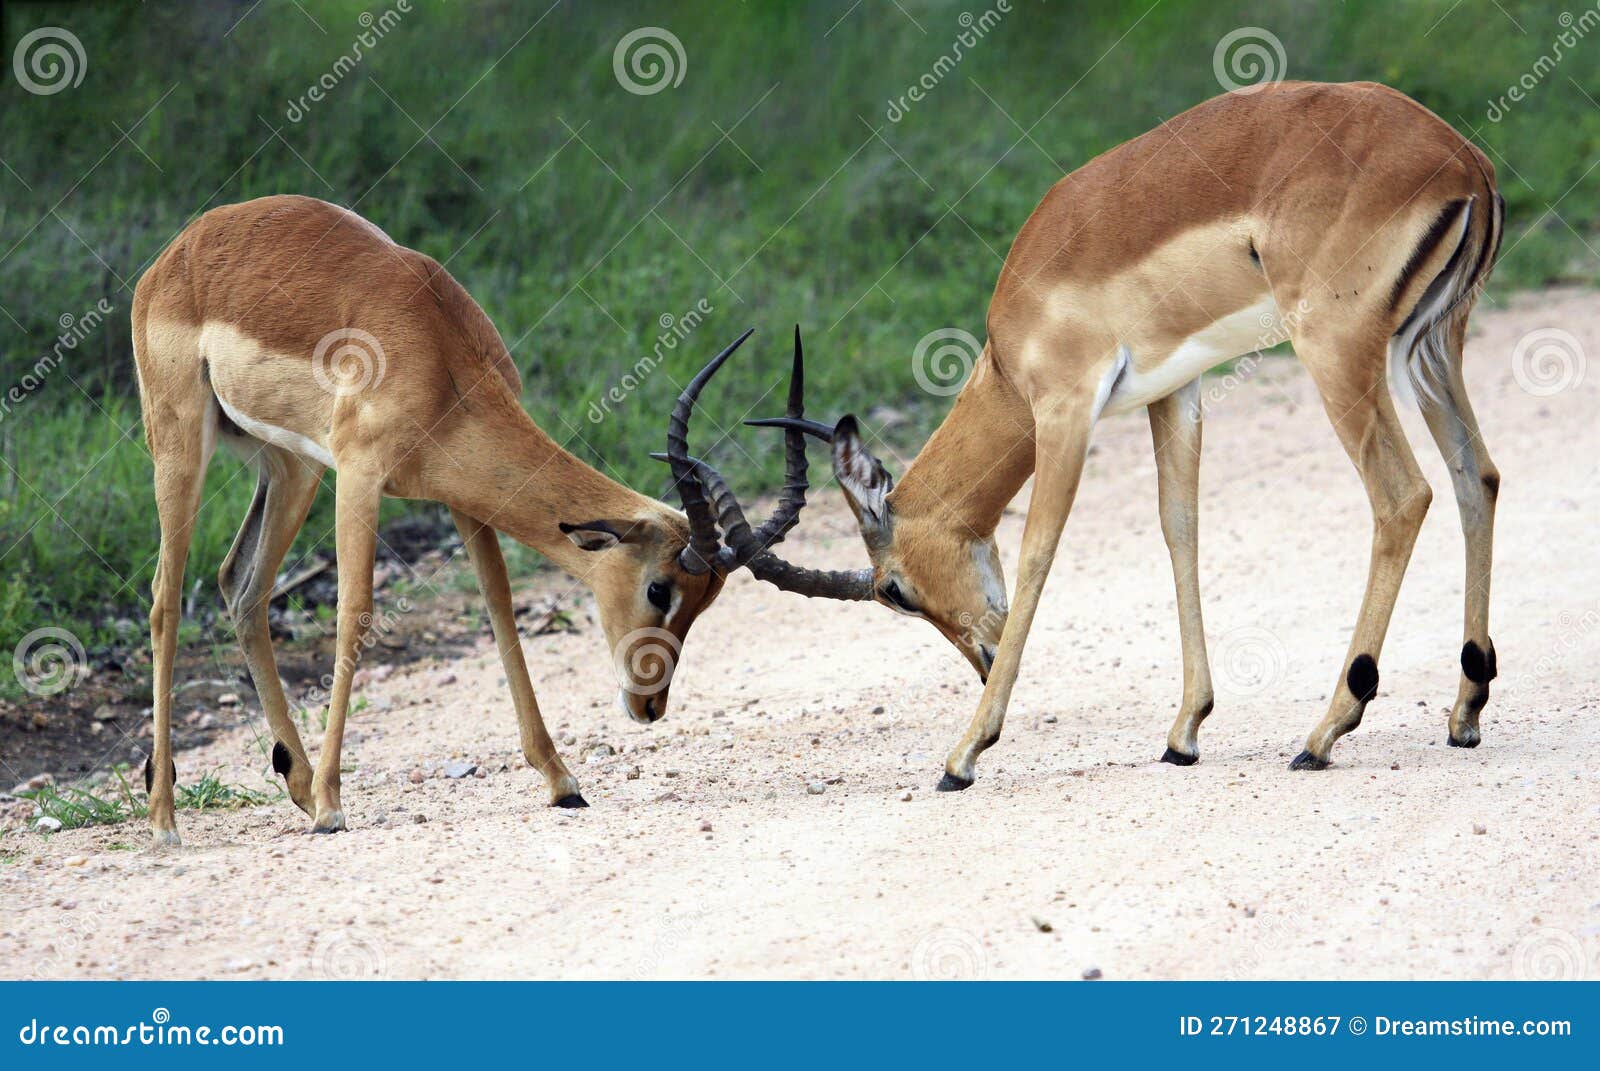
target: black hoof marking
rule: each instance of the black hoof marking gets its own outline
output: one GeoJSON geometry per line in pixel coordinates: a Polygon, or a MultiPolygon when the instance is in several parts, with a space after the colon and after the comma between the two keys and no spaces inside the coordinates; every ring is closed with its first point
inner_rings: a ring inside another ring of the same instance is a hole
{"type": "Polygon", "coordinates": [[[343,827],[325,828],[314,828],[310,831],[313,836],[320,836],[331,835],[343,831],[343,827]]]}
{"type": "MultiPolygon", "coordinates": [[[[144,769],[144,780],[147,796],[151,793],[153,784],[153,757],[147,757],[144,769]]],[[[176,776],[175,761],[170,764],[172,776],[172,782],[175,787],[176,784],[176,776]]]]}
{"type": "Polygon", "coordinates": [[[1464,748],[1469,749],[1477,747],[1481,741],[1481,738],[1474,738],[1469,741],[1459,740],[1452,734],[1448,738],[1448,746],[1456,748],[1464,748]]]}
{"type": "Polygon", "coordinates": [[[973,784],[972,780],[961,778],[946,771],[935,787],[938,792],[955,792],[965,790],[973,784]]]}
{"type": "Polygon", "coordinates": [[[1375,660],[1368,654],[1364,653],[1357,656],[1352,662],[1347,673],[1346,684],[1353,697],[1364,703],[1369,702],[1376,696],[1379,680],[1378,669],[1375,660]]]}
{"type": "Polygon", "coordinates": [[[1214,700],[1208,700],[1202,708],[1196,713],[1195,717],[1197,721],[1202,721],[1212,714],[1214,707],[1214,700]]]}
{"type": "Polygon", "coordinates": [[[1307,751],[1302,751],[1289,765],[1289,770],[1298,771],[1304,770],[1319,771],[1327,769],[1330,764],[1328,760],[1318,758],[1307,751]]]}
{"type": "Polygon", "coordinates": [[[572,809],[587,808],[589,805],[583,797],[577,793],[573,793],[563,797],[555,802],[554,806],[564,808],[572,809]]]}
{"type": "Polygon", "coordinates": [[[1161,762],[1183,767],[1192,766],[1198,762],[1198,755],[1191,756],[1167,747],[1161,757],[1161,762]]]}
{"type": "Polygon", "coordinates": [[[1461,654],[1461,663],[1463,674],[1470,682],[1481,685],[1486,685],[1497,676],[1496,658],[1492,642],[1490,641],[1488,650],[1484,651],[1474,642],[1469,640],[1464,644],[1461,654]]]}
{"type": "Polygon", "coordinates": [[[286,778],[293,768],[293,758],[282,740],[274,743],[271,756],[272,768],[277,774],[286,778]]]}

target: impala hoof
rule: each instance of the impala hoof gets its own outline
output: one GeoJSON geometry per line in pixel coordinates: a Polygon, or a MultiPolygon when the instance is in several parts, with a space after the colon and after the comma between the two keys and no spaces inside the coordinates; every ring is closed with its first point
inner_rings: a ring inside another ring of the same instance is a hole
{"type": "Polygon", "coordinates": [[[562,797],[555,802],[553,806],[562,808],[573,809],[587,808],[589,805],[585,799],[579,794],[575,792],[562,797]]]}
{"type": "Polygon", "coordinates": [[[1329,760],[1319,758],[1307,751],[1302,751],[1289,765],[1290,771],[1319,771],[1327,769],[1330,765],[1329,760]]]}
{"type": "Polygon", "coordinates": [[[1188,755],[1168,747],[1160,758],[1161,762],[1183,767],[1191,766],[1197,763],[1199,759],[1198,755],[1188,755]]]}
{"type": "Polygon", "coordinates": [[[973,784],[973,780],[959,777],[946,771],[935,787],[937,792],[957,792],[967,789],[973,784]]]}
{"type": "Polygon", "coordinates": [[[1476,731],[1464,731],[1459,739],[1453,732],[1448,738],[1448,743],[1450,747],[1471,749],[1477,747],[1481,741],[1481,735],[1476,731]]]}
{"type": "Polygon", "coordinates": [[[330,834],[343,831],[347,828],[345,816],[342,811],[331,811],[317,818],[310,832],[314,835],[330,834]]]}
{"type": "Polygon", "coordinates": [[[152,840],[152,848],[157,851],[176,849],[181,847],[181,839],[175,829],[154,829],[152,840]]]}

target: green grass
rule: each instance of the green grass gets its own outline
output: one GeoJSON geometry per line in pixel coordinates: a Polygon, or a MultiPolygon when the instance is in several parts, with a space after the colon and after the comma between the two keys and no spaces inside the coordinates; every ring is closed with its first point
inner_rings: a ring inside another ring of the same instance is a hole
{"type": "MultiPolygon", "coordinates": [[[[64,830],[99,825],[114,825],[148,816],[148,803],[129,783],[127,765],[120,765],[112,771],[114,778],[99,789],[50,785],[20,795],[32,801],[44,816],[60,821],[64,830]]],[[[265,804],[284,797],[281,791],[263,792],[224,782],[214,773],[207,773],[194,783],[176,785],[175,805],[178,810],[203,810],[234,809],[265,804]]]]}
{"type": "MultiPolygon", "coordinates": [[[[193,214],[214,205],[277,192],[304,192],[354,206],[397,239],[445,261],[511,342],[533,415],[580,456],[654,494],[666,483],[645,453],[660,446],[665,406],[693,367],[748,324],[761,332],[719,380],[706,415],[729,427],[748,409],[772,410],[790,323],[807,327],[811,408],[821,417],[888,403],[905,412],[908,448],[949,405],[917,391],[910,366],[916,341],[934,328],[961,327],[980,337],[999,258],[1038,199],[1062,172],[1217,91],[1213,46],[1236,26],[1264,26],[1281,39],[1292,78],[1382,80],[1405,90],[1477,139],[1499,166],[1510,228],[1490,302],[1511,288],[1597,280],[1600,125],[1599,31],[1495,122],[1489,107],[1547,51],[1561,28],[1549,3],[1427,0],[1404,3],[1011,3],[1013,10],[898,123],[885,110],[951,48],[962,12],[983,13],[988,3],[560,4],[530,31],[545,4],[438,5],[421,1],[296,123],[285,112],[351,46],[370,3],[267,0],[246,14],[244,5],[7,5],[6,41],[46,24],[71,28],[89,57],[81,87],[32,97],[0,70],[0,385],[18,382],[54,346],[64,316],[82,318],[103,299],[113,310],[0,423],[0,644],[43,624],[70,625],[92,647],[119,614],[141,619],[158,540],[129,359],[127,315],[138,274],[193,214]],[[613,46],[633,28],[668,27],[687,55],[682,84],[647,97],[624,92],[613,72],[613,46]],[[598,424],[584,415],[655,344],[662,315],[681,316],[703,299],[712,307],[702,326],[598,424]]],[[[215,606],[213,575],[251,495],[251,475],[220,459],[209,478],[188,581],[215,606]]],[[[735,443],[700,433],[711,457],[748,488],[776,476],[777,439],[743,428],[735,443]]],[[[326,491],[298,547],[331,546],[326,491]]]]}

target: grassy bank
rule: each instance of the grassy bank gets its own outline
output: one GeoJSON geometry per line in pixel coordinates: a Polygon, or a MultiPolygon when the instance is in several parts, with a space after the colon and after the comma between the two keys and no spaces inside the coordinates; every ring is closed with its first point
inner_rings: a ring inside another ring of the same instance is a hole
{"type": "MultiPolygon", "coordinates": [[[[157,536],[132,384],[126,315],[138,274],[190,217],[211,205],[293,191],[353,205],[396,238],[444,261],[494,318],[524,371],[529,409],[577,454],[654,493],[665,483],[646,453],[659,446],[668,399],[697,363],[748,324],[760,327],[756,344],[723,377],[710,415],[728,427],[777,382],[789,323],[807,326],[815,412],[895,405],[909,443],[940,417],[948,401],[919,391],[912,367],[917,340],[941,327],[978,335],[1001,255],[1038,198],[1066,170],[1219,90],[1214,47],[1237,27],[1263,27],[1282,45],[1283,72],[1298,79],[1381,79],[1410,93],[1478,140],[1499,166],[1511,227],[1495,290],[1597,278],[1600,126],[1600,29],[1544,65],[1562,28],[1550,4],[1438,0],[1398,4],[1037,3],[579,5],[264,3],[6,7],[6,52],[37,26],[67,27],[83,45],[82,83],[49,95],[27,94],[9,75],[0,89],[0,378],[33,384],[0,418],[0,642],[50,623],[92,632],[144,602],[157,536]],[[682,79],[646,95],[627,91],[613,61],[619,40],[638,27],[666,27],[683,48],[665,59],[682,79]],[[630,369],[661,346],[661,364],[626,389],[630,369]],[[74,340],[41,376],[33,374],[64,333],[74,340]],[[695,323],[686,339],[662,325],[695,323]]],[[[249,497],[251,479],[224,461],[212,472],[191,567],[205,594],[249,497]]],[[[749,483],[773,477],[777,442],[748,431],[710,453],[749,483]]],[[[302,536],[302,551],[330,531],[325,500],[302,536]]]]}

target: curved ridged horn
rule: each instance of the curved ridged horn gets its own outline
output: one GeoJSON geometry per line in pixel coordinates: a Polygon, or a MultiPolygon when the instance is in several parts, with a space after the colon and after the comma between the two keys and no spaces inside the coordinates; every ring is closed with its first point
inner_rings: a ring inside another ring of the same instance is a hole
{"type": "Polygon", "coordinates": [[[755,330],[751,327],[703,367],[682,390],[670,416],[665,459],[671,467],[678,496],[690,525],[690,541],[678,557],[683,570],[696,575],[704,574],[714,568],[721,545],[714,519],[700,483],[695,474],[695,464],[688,454],[687,435],[688,421],[702,388],[729,357],[755,330]]]}

